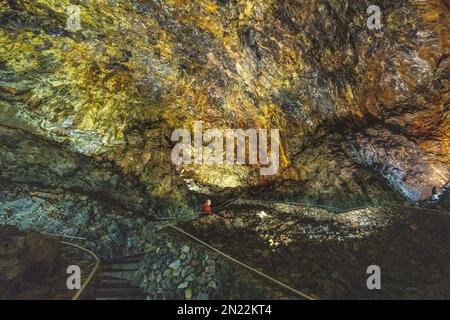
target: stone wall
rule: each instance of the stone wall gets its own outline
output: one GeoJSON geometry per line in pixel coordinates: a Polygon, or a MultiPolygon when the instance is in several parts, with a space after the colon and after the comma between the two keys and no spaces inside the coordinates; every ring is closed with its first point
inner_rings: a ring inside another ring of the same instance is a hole
{"type": "Polygon", "coordinates": [[[248,271],[197,244],[193,243],[174,234],[161,233],[154,236],[151,243],[146,246],[146,253],[135,279],[147,293],[149,299],[193,299],[197,300],[214,299],[260,299],[293,298],[281,292],[272,284],[255,276],[248,271]]]}
{"type": "Polygon", "coordinates": [[[257,299],[284,297],[273,285],[252,277],[248,272],[224,259],[208,252],[204,247],[193,244],[190,240],[166,231],[167,223],[150,221],[138,215],[108,207],[101,203],[90,200],[87,196],[65,192],[60,193],[56,190],[39,190],[26,186],[7,186],[0,188],[0,225],[13,225],[22,230],[29,230],[87,238],[83,245],[95,252],[101,259],[103,265],[110,261],[137,254],[145,255],[133,280],[147,292],[149,299],[230,299],[234,298],[257,299]]]}

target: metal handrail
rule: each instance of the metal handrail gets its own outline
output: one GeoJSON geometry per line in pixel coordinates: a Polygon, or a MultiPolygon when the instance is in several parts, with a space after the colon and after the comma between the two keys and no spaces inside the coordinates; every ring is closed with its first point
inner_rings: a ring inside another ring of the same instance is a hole
{"type": "Polygon", "coordinates": [[[307,294],[284,283],[264,273],[229,255],[218,249],[198,238],[186,231],[178,227],[174,226],[169,227],[185,235],[204,246],[217,253],[229,260],[263,277],[296,294],[307,300],[316,300],[316,299],[307,294]]]}
{"type": "MultiPolygon", "coordinates": [[[[221,255],[227,259],[232,261],[249,270],[256,273],[265,278],[271,281],[308,300],[316,300],[314,298],[264,273],[246,264],[227,254],[205,242],[186,231],[176,226],[170,225],[169,227],[187,236],[197,242],[221,255]]],[[[270,201],[265,200],[264,202],[274,204],[281,204],[300,205],[312,208],[322,208],[333,209],[342,213],[369,208],[378,206],[376,204],[346,209],[346,210],[332,206],[318,205],[303,202],[277,201],[274,200],[270,201]]],[[[407,209],[423,210],[449,214],[450,212],[442,210],[425,208],[408,206],[403,206],[391,203],[384,203],[384,205],[389,205],[393,207],[397,207],[407,209]]],[[[235,199],[230,199],[217,206],[217,208],[223,208],[229,205],[240,201],[245,203],[258,202],[262,202],[257,200],[235,199]]]]}
{"type": "Polygon", "coordinates": [[[87,238],[74,236],[64,235],[52,233],[45,232],[43,231],[38,231],[42,234],[50,236],[54,236],[64,238],[70,239],[83,240],[88,240],[87,238]]]}
{"type": "Polygon", "coordinates": [[[91,251],[79,245],[64,241],[61,241],[62,244],[74,247],[83,251],[87,253],[93,257],[95,261],[95,264],[92,270],[80,288],[72,298],[72,300],[78,300],[81,295],[87,286],[91,281],[98,269],[100,264],[100,260],[97,255],[96,255],[91,251]]]}

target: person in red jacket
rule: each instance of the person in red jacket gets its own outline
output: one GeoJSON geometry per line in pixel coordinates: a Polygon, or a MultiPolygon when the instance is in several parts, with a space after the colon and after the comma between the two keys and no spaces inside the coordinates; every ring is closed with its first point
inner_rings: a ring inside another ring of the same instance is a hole
{"type": "Polygon", "coordinates": [[[201,216],[208,216],[213,214],[212,211],[211,201],[209,198],[203,205],[202,207],[201,216]]]}

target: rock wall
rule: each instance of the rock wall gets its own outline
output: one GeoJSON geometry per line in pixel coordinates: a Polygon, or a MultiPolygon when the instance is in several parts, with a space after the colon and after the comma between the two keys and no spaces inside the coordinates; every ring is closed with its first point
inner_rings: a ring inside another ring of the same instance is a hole
{"type": "Polygon", "coordinates": [[[0,224],[5,225],[13,225],[22,230],[33,230],[42,232],[87,238],[91,241],[85,243],[104,259],[116,258],[141,252],[146,235],[150,235],[154,232],[155,226],[147,217],[119,210],[89,199],[87,196],[70,193],[66,191],[34,189],[26,186],[20,186],[14,185],[7,188],[3,185],[0,191],[0,224]]]}
{"type": "MultiPolygon", "coordinates": [[[[378,1],[382,14],[382,30],[370,30],[366,27],[368,0],[349,0],[217,1],[213,0],[121,1],[75,1],[81,11],[81,29],[77,31],[66,30],[66,7],[73,1],[11,0],[0,3],[0,124],[23,129],[61,143],[80,153],[112,162],[122,173],[131,175],[147,188],[147,196],[185,204],[188,192],[184,179],[193,179],[196,183],[223,188],[265,184],[265,178],[259,177],[255,168],[190,166],[177,168],[170,163],[171,133],[174,128],[191,128],[194,121],[203,120],[205,128],[247,128],[270,127],[280,129],[282,138],[282,172],[269,179],[277,183],[288,181],[295,185],[307,185],[311,195],[318,195],[327,184],[340,190],[343,183],[349,186],[348,194],[361,194],[368,180],[377,184],[366,198],[378,198],[389,194],[378,194],[385,186],[374,179],[359,179],[363,174],[336,174],[329,179],[311,183],[311,172],[325,172],[335,158],[337,171],[347,171],[349,161],[369,168],[384,177],[398,191],[411,200],[423,200],[431,194],[430,186],[442,186],[449,178],[449,79],[448,0],[424,0],[378,1]],[[339,149],[327,143],[330,136],[340,135],[346,142],[339,149]],[[348,155],[344,149],[354,146],[356,155],[348,155]],[[323,152],[318,156],[314,149],[323,144],[323,152]],[[387,146],[396,150],[384,155],[387,146]],[[419,171],[420,179],[412,176],[419,171]],[[392,174],[402,170],[404,175],[392,174]]],[[[331,198],[341,192],[325,196],[331,198]]]]}
{"type": "Polygon", "coordinates": [[[44,189],[57,189],[60,193],[64,192],[81,194],[93,200],[98,200],[106,203],[110,203],[125,210],[138,212],[150,216],[154,215],[155,201],[145,193],[145,188],[130,177],[126,177],[114,167],[111,163],[98,161],[69,150],[63,146],[26,132],[20,129],[16,129],[0,126],[0,173],[1,184],[6,186],[8,182],[29,185],[44,189]]]}
{"type": "Polygon", "coordinates": [[[436,181],[441,180],[443,184],[447,182],[443,179],[448,175],[448,167],[446,163],[441,162],[437,162],[432,167],[427,160],[430,157],[419,146],[405,136],[401,135],[397,135],[391,131],[378,127],[368,129],[353,136],[354,157],[356,161],[364,165],[372,168],[383,175],[393,187],[401,192],[409,199],[413,201],[419,201],[429,198],[431,191],[436,185],[436,181]]]}
{"type": "MultiPolygon", "coordinates": [[[[15,300],[13,299],[30,300],[63,299],[70,300],[74,294],[66,288],[66,267],[77,261],[82,261],[89,258],[85,257],[76,249],[62,245],[58,238],[47,236],[33,231],[21,232],[17,228],[10,226],[7,227],[0,225],[0,299],[15,300]]],[[[92,261],[87,260],[89,264],[92,261]]]]}
{"type": "Polygon", "coordinates": [[[137,273],[135,280],[147,293],[149,299],[182,299],[195,300],[218,299],[274,299],[299,298],[288,294],[272,283],[262,280],[244,269],[198,245],[174,235],[161,234],[155,236],[146,248],[146,254],[141,267],[137,273]]]}
{"type": "MultiPolygon", "coordinates": [[[[99,255],[103,263],[138,254],[146,254],[141,263],[141,267],[132,279],[147,292],[149,299],[230,299],[234,298],[251,299],[285,298],[290,297],[278,288],[257,278],[233,264],[213,254],[209,254],[206,249],[176,235],[161,230],[166,223],[149,221],[147,217],[121,211],[91,200],[86,196],[51,190],[38,190],[25,186],[1,187],[0,192],[0,226],[15,226],[26,232],[33,230],[47,233],[88,238],[80,243],[99,255]]],[[[20,273],[10,274],[6,272],[5,275],[20,283],[26,281],[20,273]]],[[[0,268],[5,263],[10,263],[10,259],[0,258],[0,268]]],[[[38,248],[30,248],[32,254],[38,248]]],[[[20,254],[16,251],[7,254],[20,254]]],[[[5,235],[2,241],[8,241],[5,235]]],[[[31,298],[36,297],[30,292],[31,298]]]]}

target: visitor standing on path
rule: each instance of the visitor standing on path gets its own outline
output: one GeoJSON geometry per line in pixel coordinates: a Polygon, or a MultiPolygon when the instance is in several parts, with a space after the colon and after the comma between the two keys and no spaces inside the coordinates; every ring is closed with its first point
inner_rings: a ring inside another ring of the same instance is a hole
{"type": "Polygon", "coordinates": [[[201,212],[201,216],[209,216],[213,214],[212,209],[211,201],[209,198],[206,202],[206,203],[203,204],[201,212]]]}

